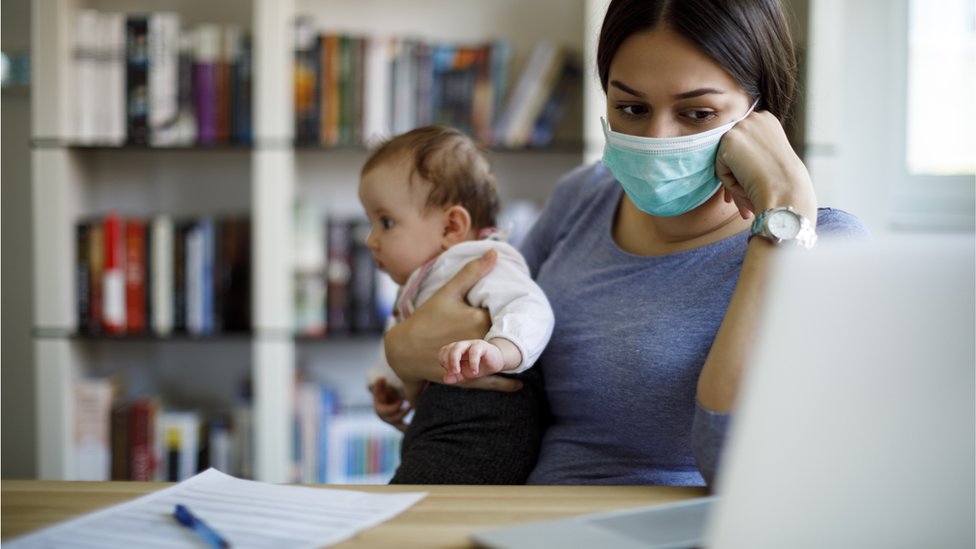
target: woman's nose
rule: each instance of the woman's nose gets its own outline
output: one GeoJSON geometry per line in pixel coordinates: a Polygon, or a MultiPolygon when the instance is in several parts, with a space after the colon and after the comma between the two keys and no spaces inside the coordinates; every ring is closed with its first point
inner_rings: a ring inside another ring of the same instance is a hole
{"type": "Polygon", "coordinates": [[[670,116],[666,116],[663,114],[655,114],[649,118],[643,134],[645,137],[664,138],[677,137],[681,135],[681,129],[670,116]]]}

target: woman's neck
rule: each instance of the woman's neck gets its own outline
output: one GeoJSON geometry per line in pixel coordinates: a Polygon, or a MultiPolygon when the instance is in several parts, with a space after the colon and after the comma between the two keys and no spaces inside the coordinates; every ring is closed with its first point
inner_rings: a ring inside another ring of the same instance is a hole
{"type": "Polygon", "coordinates": [[[702,247],[722,240],[748,229],[752,221],[742,219],[734,203],[725,203],[721,190],[703,205],[688,213],[673,217],[656,217],[639,210],[623,192],[613,224],[613,239],[620,248],[631,254],[646,256],[659,256],[702,247]]]}

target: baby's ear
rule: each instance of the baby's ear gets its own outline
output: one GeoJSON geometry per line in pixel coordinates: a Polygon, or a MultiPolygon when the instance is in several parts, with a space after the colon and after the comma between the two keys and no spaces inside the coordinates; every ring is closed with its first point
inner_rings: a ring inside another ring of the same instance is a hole
{"type": "Polygon", "coordinates": [[[470,215],[464,207],[459,205],[454,205],[444,211],[445,220],[442,241],[442,247],[446,249],[458,243],[469,239],[469,234],[471,227],[471,219],[470,215]]]}

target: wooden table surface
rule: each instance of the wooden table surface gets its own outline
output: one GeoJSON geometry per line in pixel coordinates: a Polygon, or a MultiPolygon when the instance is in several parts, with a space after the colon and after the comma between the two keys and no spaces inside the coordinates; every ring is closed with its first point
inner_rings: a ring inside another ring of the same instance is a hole
{"type": "MultiPolygon", "coordinates": [[[[334,547],[341,548],[397,547],[404,548],[474,548],[468,537],[471,532],[482,529],[581,514],[631,508],[681,500],[705,495],[704,489],[664,487],[524,486],[343,486],[333,488],[360,490],[373,493],[428,492],[427,496],[405,512],[334,547]]],[[[4,480],[0,484],[0,537],[4,540],[109,506],[129,500],[170,485],[169,483],[4,480]]]]}

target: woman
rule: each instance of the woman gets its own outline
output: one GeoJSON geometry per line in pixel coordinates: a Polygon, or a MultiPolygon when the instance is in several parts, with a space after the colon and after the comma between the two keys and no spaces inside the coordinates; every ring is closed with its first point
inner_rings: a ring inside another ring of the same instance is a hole
{"type": "MultiPolygon", "coordinates": [[[[601,31],[597,60],[600,81],[607,96],[604,162],[579,168],[561,179],[522,248],[533,275],[552,303],[557,323],[551,340],[539,363],[552,416],[528,482],[547,484],[643,484],[700,485],[711,479],[757,327],[758,306],[772,259],[785,247],[812,246],[815,239],[841,235],[864,236],[866,231],[856,218],[839,210],[819,209],[809,173],[790,146],[783,129],[793,97],[796,71],[792,42],[777,0],[615,0],[610,3],[601,31]]],[[[459,303],[466,288],[490,262],[476,264],[386,337],[386,352],[398,374],[419,379],[437,380],[436,343],[460,337],[463,330],[485,333],[480,315],[459,303]]],[[[517,382],[495,377],[482,385],[510,391],[517,382]]],[[[467,437],[491,438],[491,431],[465,425],[467,437]]],[[[459,407],[467,395],[457,394],[459,407]]]]}

